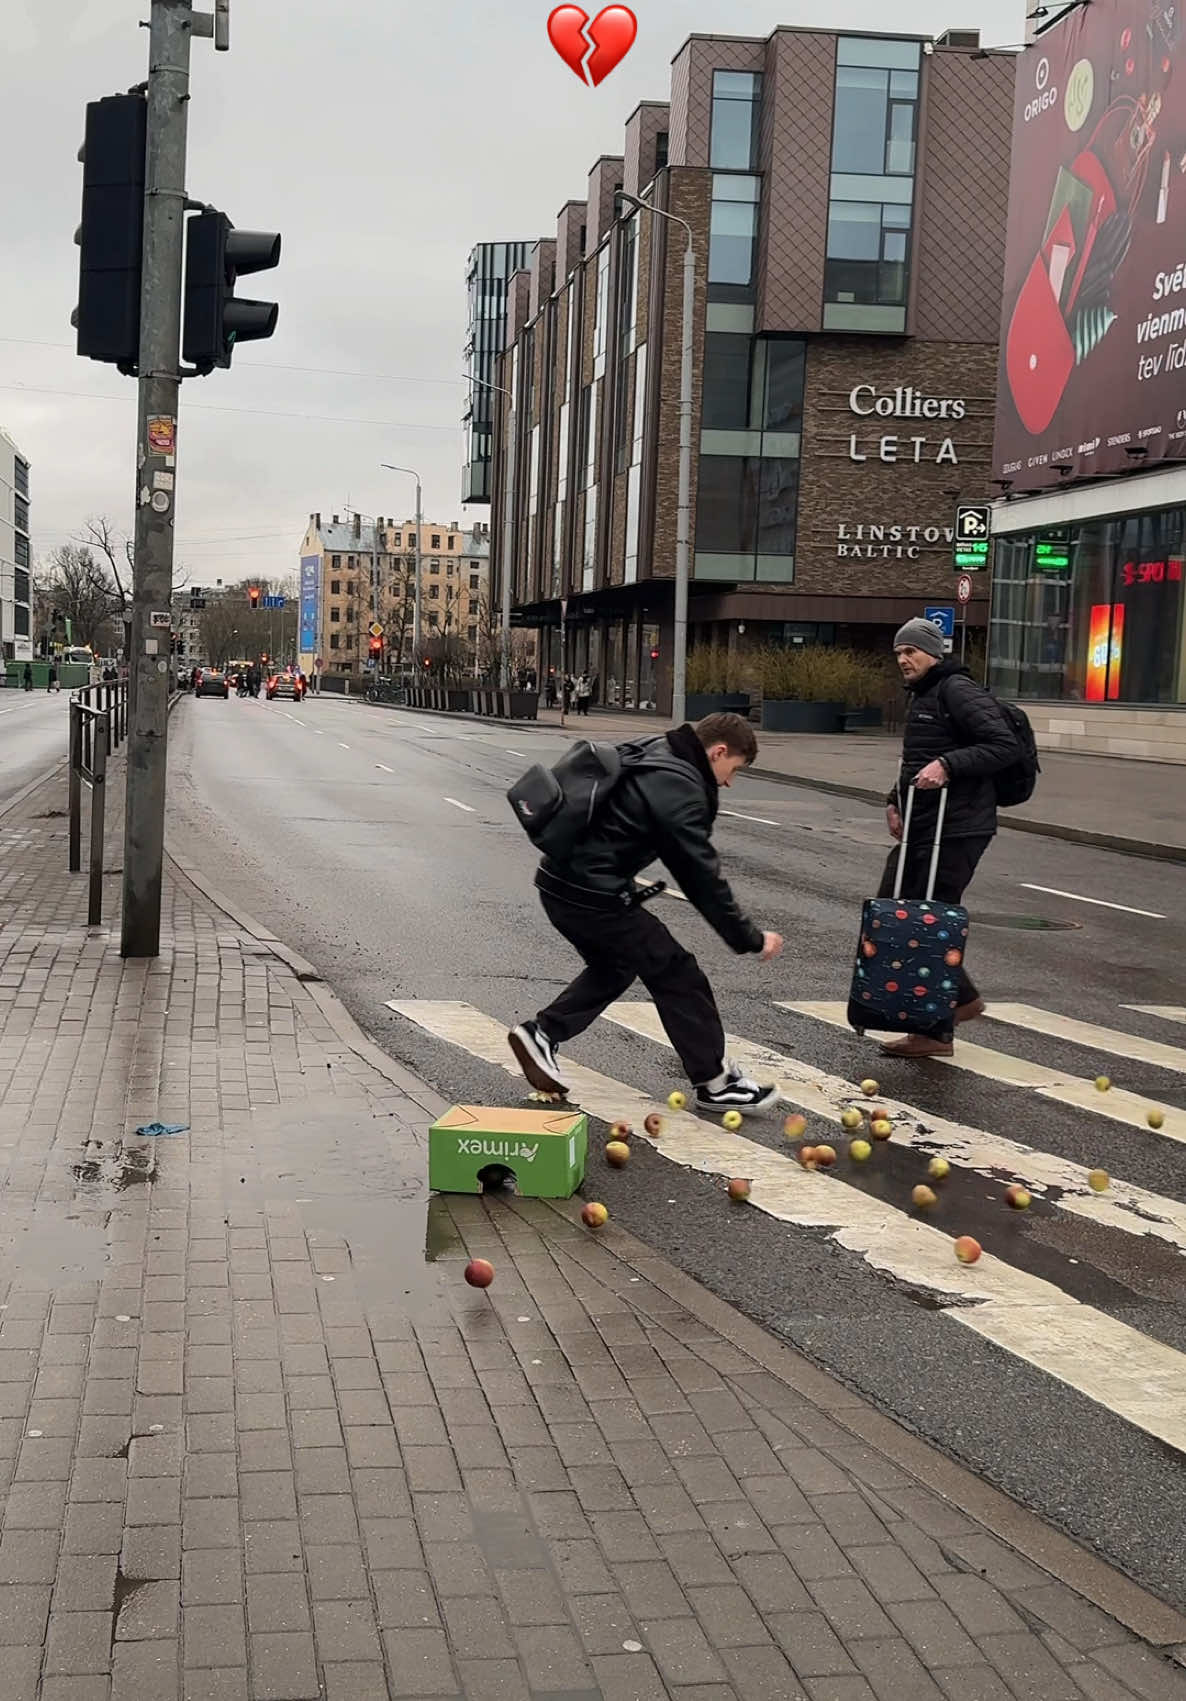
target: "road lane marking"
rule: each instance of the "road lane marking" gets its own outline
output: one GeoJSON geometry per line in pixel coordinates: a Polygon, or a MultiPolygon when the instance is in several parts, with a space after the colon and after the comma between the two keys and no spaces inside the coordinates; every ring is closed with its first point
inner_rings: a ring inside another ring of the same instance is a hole
{"type": "Polygon", "coordinates": [[[1162,1019],[1186,1024],[1186,1007],[1173,1006],[1128,1004],[1120,1007],[1139,1013],[1147,1014],[1162,1019]]]}
{"type": "Polygon", "coordinates": [[[1023,889],[1057,896],[1074,901],[1153,919],[1166,919],[1165,915],[1159,912],[1152,912],[1126,905],[1099,899],[1037,884],[1022,882],[1023,889]]]}
{"type": "MultiPolygon", "coordinates": [[[[1186,1205],[1114,1177],[1106,1194],[1096,1195],[1087,1182],[1089,1167],[1022,1143],[955,1122],[914,1105],[879,1094],[878,1104],[888,1110],[896,1140],[928,1156],[941,1154],[960,1167],[995,1181],[1022,1180],[1033,1193],[1053,1192],[1053,1208],[1137,1237],[1154,1235],[1186,1254],[1186,1205]]],[[[728,1035],[730,1055],[747,1075],[776,1079],[782,1098],[802,1109],[835,1120],[860,1095],[852,1083],[765,1046],[728,1035]]],[[[607,1019],[662,1044],[668,1044],[652,1005],[622,1002],[606,1011],[607,1019]]]]}
{"type": "Polygon", "coordinates": [[[776,826],[781,824],[779,822],[766,818],[761,818],[731,810],[719,809],[719,815],[755,823],[776,826]]]}
{"type": "Polygon", "coordinates": [[[381,763],[376,763],[377,768],[389,774],[393,774],[395,770],[381,763]]]}
{"type": "MultiPolygon", "coordinates": [[[[975,1265],[961,1265],[954,1257],[950,1235],[822,1172],[806,1172],[791,1158],[683,1112],[667,1112],[654,1151],[669,1161],[700,1173],[751,1178],[750,1205],[784,1223],[828,1232],[830,1238],[888,1276],[950,1296],[956,1303],[940,1310],[939,1317],[982,1336],[1179,1451],[1186,1451],[1186,1356],[1068,1296],[1054,1284],[1017,1269],[987,1251],[975,1265]]],[[[390,1000],[386,1006],[433,1035],[518,1078],[518,1067],[508,1052],[505,1027],[468,1004],[390,1000]]],[[[565,1070],[576,1103],[605,1123],[627,1116],[638,1130],[656,1102],[640,1091],[566,1059],[565,1070]]],[[[667,1044],[652,1005],[613,1005],[618,1024],[667,1044]],[[653,1021],[623,1014],[649,1011],[653,1021]]]]}
{"type": "Polygon", "coordinates": [[[1186,1050],[1103,1026],[1081,1021],[1026,1004],[994,1001],[987,1010],[987,1019],[1109,1053],[1129,1060],[1186,1074],[1186,1050]]]}
{"type": "Polygon", "coordinates": [[[317,728],[315,731],[316,735],[320,736],[324,736],[325,734],[323,729],[317,728]]]}
{"type": "MultiPolygon", "coordinates": [[[[1180,1143],[1186,1143],[1186,1113],[1118,1087],[1101,1093],[1091,1081],[957,1038],[954,1057],[934,1058],[927,1061],[963,1070],[998,1083],[1031,1089],[1042,1097],[1113,1120],[1180,1143]],[[1160,1129],[1150,1130],[1147,1116],[1153,1110],[1160,1111],[1166,1120],[1160,1129]]],[[[779,1007],[850,1032],[845,1003],[825,1001],[777,1002],[779,1007]]],[[[895,1038],[871,1027],[866,1031],[873,1037],[895,1038]]]]}
{"type": "Polygon", "coordinates": [[[528,759],[524,753],[504,747],[506,753],[510,754],[520,759],[524,760],[528,759]]]}
{"type": "Polygon", "coordinates": [[[467,812],[472,813],[476,812],[475,808],[450,796],[445,796],[444,801],[461,810],[467,812]]]}
{"type": "Polygon", "coordinates": [[[345,750],[350,750],[350,746],[340,741],[339,742],[339,747],[345,750]]]}

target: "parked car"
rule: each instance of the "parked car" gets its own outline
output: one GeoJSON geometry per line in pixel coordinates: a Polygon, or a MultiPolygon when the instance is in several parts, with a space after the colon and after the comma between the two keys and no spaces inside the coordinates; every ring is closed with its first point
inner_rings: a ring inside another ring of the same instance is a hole
{"type": "Polygon", "coordinates": [[[226,676],[220,671],[213,669],[203,669],[196,693],[197,696],[215,696],[229,699],[230,689],[226,676]]]}

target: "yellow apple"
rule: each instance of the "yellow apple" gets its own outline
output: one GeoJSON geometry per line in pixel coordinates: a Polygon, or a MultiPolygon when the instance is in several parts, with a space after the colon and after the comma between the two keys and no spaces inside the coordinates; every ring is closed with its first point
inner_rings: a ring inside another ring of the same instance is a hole
{"type": "Polygon", "coordinates": [[[630,1159],[630,1147],[624,1140],[610,1140],[605,1147],[605,1156],[611,1167],[623,1168],[630,1159]]]}
{"type": "Polygon", "coordinates": [[[850,1144],[849,1151],[850,1158],[858,1162],[863,1162],[868,1160],[872,1153],[872,1146],[866,1139],[856,1139],[850,1144]]]}
{"type": "Polygon", "coordinates": [[[950,1174],[950,1164],[944,1157],[936,1156],[931,1159],[928,1165],[928,1173],[933,1180],[940,1181],[945,1180],[950,1174]]]}

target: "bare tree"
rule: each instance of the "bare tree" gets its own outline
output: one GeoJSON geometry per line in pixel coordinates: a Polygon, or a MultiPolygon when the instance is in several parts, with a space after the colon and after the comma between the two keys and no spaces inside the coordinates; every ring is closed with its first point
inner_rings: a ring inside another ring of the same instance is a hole
{"type": "Polygon", "coordinates": [[[48,560],[45,587],[52,610],[61,620],[69,622],[70,642],[80,645],[89,645],[99,653],[108,653],[114,646],[115,617],[121,605],[115,581],[105,563],[97,560],[91,548],[69,542],[56,549],[48,560]]]}
{"type": "Polygon", "coordinates": [[[272,658],[274,649],[283,655],[290,647],[287,641],[296,620],[295,603],[291,611],[287,604],[293,601],[291,581],[272,582],[259,578],[253,578],[227,588],[215,598],[210,598],[200,621],[201,645],[206,658],[213,666],[222,667],[232,660],[272,658]],[[248,592],[251,587],[258,587],[262,596],[277,594],[286,596],[286,608],[279,612],[251,606],[248,592]]]}

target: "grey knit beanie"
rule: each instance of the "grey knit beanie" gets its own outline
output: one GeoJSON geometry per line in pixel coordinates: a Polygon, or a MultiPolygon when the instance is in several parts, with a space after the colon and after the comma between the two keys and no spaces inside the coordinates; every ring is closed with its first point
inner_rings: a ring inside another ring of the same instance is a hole
{"type": "Polygon", "coordinates": [[[936,622],[920,617],[916,617],[907,621],[895,635],[893,647],[911,646],[926,654],[940,659],[944,657],[944,634],[936,622]]]}

